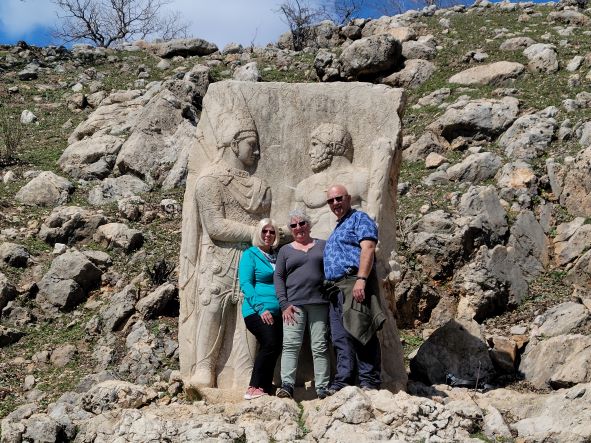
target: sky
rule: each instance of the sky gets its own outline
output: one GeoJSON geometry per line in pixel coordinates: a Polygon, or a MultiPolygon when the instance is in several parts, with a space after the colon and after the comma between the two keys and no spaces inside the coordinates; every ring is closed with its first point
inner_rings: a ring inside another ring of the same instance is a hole
{"type": "MultiPolygon", "coordinates": [[[[275,11],[282,0],[171,0],[169,9],[180,11],[183,18],[191,22],[189,34],[215,43],[221,48],[230,41],[249,46],[252,41],[258,46],[263,46],[270,42],[274,42],[287,28],[275,11]]],[[[13,44],[17,41],[24,40],[30,44],[41,46],[54,43],[49,35],[49,28],[57,21],[56,8],[51,0],[0,0],[0,44],[13,44]]]]}

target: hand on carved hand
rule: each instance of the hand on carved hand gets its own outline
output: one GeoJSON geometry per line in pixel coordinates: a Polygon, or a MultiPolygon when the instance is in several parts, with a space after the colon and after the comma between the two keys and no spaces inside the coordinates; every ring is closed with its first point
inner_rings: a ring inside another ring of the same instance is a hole
{"type": "Polygon", "coordinates": [[[274,320],[272,315],[268,309],[261,314],[260,315],[262,322],[268,325],[272,325],[274,324],[274,320]]]}
{"type": "Polygon", "coordinates": [[[284,324],[289,325],[294,325],[296,324],[296,320],[295,316],[298,311],[299,313],[299,308],[296,307],[292,305],[290,305],[284,310],[283,311],[282,315],[284,324]]]}
{"type": "Polygon", "coordinates": [[[365,287],[366,281],[361,279],[360,279],[358,280],[357,280],[353,288],[353,297],[356,301],[360,303],[364,301],[365,297],[365,287]]]}

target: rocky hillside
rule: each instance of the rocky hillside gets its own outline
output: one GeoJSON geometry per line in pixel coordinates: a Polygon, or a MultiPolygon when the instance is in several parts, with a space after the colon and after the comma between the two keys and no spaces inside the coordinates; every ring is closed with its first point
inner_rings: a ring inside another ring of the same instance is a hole
{"type": "Polygon", "coordinates": [[[0,322],[0,413],[2,442],[43,441],[364,441],[368,439],[400,441],[588,441],[591,437],[591,171],[591,12],[568,4],[490,3],[485,0],[472,7],[430,8],[375,20],[355,20],[342,28],[325,21],[315,27],[303,52],[290,51],[290,35],[283,35],[275,46],[251,49],[232,44],[221,50],[200,39],[151,44],[140,42],[109,51],[81,45],[73,48],[0,47],[0,322]],[[247,81],[323,82],[366,81],[407,88],[397,221],[398,242],[392,279],[396,284],[395,310],[408,356],[411,381],[406,394],[348,388],[327,399],[297,402],[269,397],[246,403],[188,399],[178,376],[176,267],[180,242],[181,208],[188,152],[194,141],[201,103],[210,83],[231,78],[247,81]]]}

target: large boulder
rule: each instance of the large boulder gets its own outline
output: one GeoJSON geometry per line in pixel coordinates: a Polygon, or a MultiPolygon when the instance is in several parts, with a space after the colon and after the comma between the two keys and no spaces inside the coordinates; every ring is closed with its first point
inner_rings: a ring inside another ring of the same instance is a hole
{"type": "Polygon", "coordinates": [[[0,313],[5,306],[11,301],[15,299],[18,294],[15,286],[9,282],[7,278],[4,274],[0,272],[0,313]]]}
{"type": "Polygon", "coordinates": [[[218,51],[218,47],[214,44],[199,38],[190,38],[186,39],[175,39],[163,43],[153,44],[153,46],[157,55],[163,58],[171,58],[175,56],[181,56],[185,57],[192,56],[203,56],[211,54],[218,51]]]}
{"type": "Polygon", "coordinates": [[[382,34],[364,38],[356,41],[343,50],[340,59],[342,66],[342,75],[345,77],[355,79],[366,76],[378,74],[392,69],[399,61],[401,50],[400,42],[393,37],[389,35],[382,34]]]}
{"type": "Polygon", "coordinates": [[[555,22],[582,27],[587,26],[591,23],[591,18],[583,13],[578,11],[566,9],[559,11],[553,11],[548,14],[548,20],[555,22]]]}
{"type": "Polygon", "coordinates": [[[75,307],[86,298],[88,292],[99,287],[101,282],[102,271],[98,268],[83,254],[77,251],[72,251],[63,254],[54,259],[48,272],[46,273],[38,284],[39,290],[37,297],[38,302],[47,303],[61,310],[70,310],[75,307]]]}
{"type": "Polygon", "coordinates": [[[529,59],[528,67],[532,72],[549,73],[554,73],[558,71],[559,67],[558,58],[555,47],[554,45],[541,43],[537,43],[528,47],[523,51],[523,55],[529,59]]]}
{"type": "Polygon", "coordinates": [[[137,409],[149,403],[157,398],[157,393],[152,389],[120,380],[106,380],[94,386],[80,398],[80,406],[86,411],[98,414],[115,409],[137,409]]]}
{"type": "Polygon", "coordinates": [[[450,321],[435,331],[421,346],[410,362],[411,378],[420,380],[430,384],[443,384],[454,378],[473,381],[476,388],[477,381],[484,383],[490,382],[496,373],[488,353],[488,347],[478,324],[474,321],[457,319],[450,321]]]}
{"type": "Polygon", "coordinates": [[[91,205],[99,206],[114,202],[122,198],[130,197],[150,191],[151,187],[139,178],[132,175],[124,175],[114,178],[108,178],[104,180],[89,191],[88,200],[91,205]]]}
{"type": "Polygon", "coordinates": [[[503,241],[508,229],[507,216],[505,211],[501,205],[498,195],[494,186],[471,186],[466,193],[463,194],[458,205],[458,211],[461,216],[465,217],[462,222],[472,228],[483,232],[485,236],[485,244],[493,245],[503,241]]]}
{"type": "Polygon", "coordinates": [[[449,106],[443,115],[430,124],[427,129],[443,136],[446,140],[451,141],[460,136],[477,138],[491,138],[496,136],[506,129],[517,117],[519,109],[519,100],[513,97],[505,97],[500,100],[493,99],[461,100],[449,106]]]}
{"type": "Polygon", "coordinates": [[[0,261],[14,267],[19,267],[23,268],[26,267],[30,258],[30,254],[24,246],[9,242],[5,242],[0,245],[0,261]]]}
{"type": "MultiPolygon", "coordinates": [[[[584,223],[584,217],[578,217],[572,222],[565,225],[576,226],[573,231],[562,229],[554,240],[554,246],[555,260],[557,265],[562,266],[577,259],[587,251],[591,242],[591,225],[584,223]]],[[[564,227],[564,224],[558,227],[564,227]]]]}
{"type": "Polygon", "coordinates": [[[502,61],[498,62],[474,67],[463,71],[450,77],[448,81],[451,83],[463,85],[498,85],[518,77],[524,72],[525,68],[522,64],[514,62],[502,61]]]}
{"type": "Polygon", "coordinates": [[[546,388],[550,386],[555,389],[567,388],[579,383],[591,383],[591,372],[589,362],[591,358],[591,337],[578,334],[573,335],[560,335],[528,344],[522,358],[519,370],[528,381],[536,388],[546,388]]]}
{"type": "Polygon", "coordinates": [[[526,279],[531,280],[539,276],[549,264],[549,242],[542,227],[534,215],[531,211],[522,211],[519,215],[511,227],[509,239],[507,245],[513,248],[516,261],[526,279]]]}
{"type": "Polygon", "coordinates": [[[555,337],[560,335],[576,333],[577,330],[591,322],[591,313],[587,307],[582,303],[566,302],[555,306],[535,318],[531,332],[531,336],[545,338],[555,337]]]}
{"type": "Polygon", "coordinates": [[[146,319],[154,318],[162,313],[169,303],[177,297],[178,297],[178,292],[176,287],[170,283],[165,283],[149,294],[139,300],[135,307],[136,310],[146,319]]]}
{"type": "Polygon", "coordinates": [[[458,181],[476,183],[486,180],[495,176],[502,164],[502,159],[498,156],[490,152],[482,152],[480,153],[472,154],[465,158],[463,161],[448,168],[446,172],[449,179],[453,181],[458,181]]]}
{"type": "Polygon", "coordinates": [[[512,51],[523,50],[532,45],[535,44],[535,41],[529,37],[513,37],[506,40],[500,45],[499,49],[506,51],[512,51]]]}
{"type": "Polygon", "coordinates": [[[98,243],[108,248],[119,248],[126,252],[130,252],[142,246],[144,239],[143,235],[140,230],[133,229],[122,223],[110,223],[102,225],[98,228],[93,238],[98,243]]]}
{"type": "Polygon", "coordinates": [[[529,160],[544,154],[553,139],[557,124],[554,118],[556,108],[549,108],[538,113],[525,115],[518,118],[499,139],[499,145],[505,149],[505,155],[511,158],[529,160]]]}
{"type": "Polygon", "coordinates": [[[405,60],[403,69],[384,78],[381,82],[393,87],[397,87],[416,88],[428,80],[436,70],[436,65],[429,61],[420,59],[405,60]]]}
{"type": "Polygon", "coordinates": [[[66,179],[55,174],[49,171],[43,171],[19,190],[14,198],[20,202],[28,205],[55,206],[65,203],[74,189],[72,183],[66,179]]]}
{"type": "Polygon", "coordinates": [[[58,163],[61,169],[74,177],[86,179],[96,178],[101,179],[108,176],[113,167],[117,155],[123,143],[122,138],[106,134],[97,136],[77,141],[67,147],[58,161],[58,163]]]}
{"type": "Polygon", "coordinates": [[[42,224],[38,234],[39,238],[52,245],[56,243],[71,244],[80,241],[89,240],[92,236],[98,227],[107,222],[105,215],[76,206],[56,207],[42,224]]]}
{"type": "Polygon", "coordinates": [[[469,318],[481,321],[518,306],[528,293],[528,284],[523,275],[519,266],[513,249],[501,245],[497,245],[491,249],[485,246],[480,248],[472,261],[464,266],[455,273],[453,280],[453,291],[460,296],[457,309],[457,316],[464,318],[469,318]]]}
{"type": "Polygon", "coordinates": [[[131,284],[112,296],[108,304],[103,307],[100,312],[101,322],[103,329],[109,332],[117,330],[122,327],[124,323],[135,311],[135,306],[139,297],[139,290],[135,285],[131,284]]]}
{"type": "Polygon", "coordinates": [[[564,177],[563,188],[560,197],[560,203],[565,206],[570,213],[576,216],[587,217],[591,217],[591,177],[589,174],[589,168],[591,164],[591,146],[578,153],[573,162],[568,168],[564,177]]]}

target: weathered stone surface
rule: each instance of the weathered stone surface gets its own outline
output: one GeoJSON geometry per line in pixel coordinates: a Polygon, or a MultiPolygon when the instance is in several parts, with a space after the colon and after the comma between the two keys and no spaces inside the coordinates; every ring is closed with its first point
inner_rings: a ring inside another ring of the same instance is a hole
{"type": "Polygon", "coordinates": [[[588,26],[591,22],[591,18],[581,12],[572,10],[564,10],[560,11],[553,11],[548,14],[548,19],[551,21],[570,25],[581,26],[588,26]]]}
{"type": "Polygon", "coordinates": [[[543,73],[553,73],[558,71],[559,67],[557,54],[554,45],[541,43],[537,43],[530,46],[522,52],[529,60],[528,67],[531,71],[543,73]]]}
{"type": "Polygon", "coordinates": [[[98,414],[117,408],[124,409],[131,408],[136,409],[148,404],[157,397],[157,393],[151,389],[120,380],[107,380],[96,385],[83,395],[80,401],[80,405],[84,410],[98,414]]]}
{"type": "Polygon", "coordinates": [[[411,377],[417,380],[421,380],[429,384],[446,383],[448,375],[452,375],[461,379],[470,380],[488,382],[494,377],[495,371],[488,353],[487,345],[481,333],[479,325],[475,322],[470,320],[460,320],[456,319],[449,322],[437,330],[422,344],[417,353],[410,363],[411,377]]]}
{"type": "Polygon", "coordinates": [[[591,146],[581,151],[576,157],[574,161],[566,171],[563,184],[563,189],[560,195],[560,203],[565,206],[570,213],[576,216],[587,217],[591,217],[591,178],[588,173],[591,162],[591,146]]]}
{"type": "Polygon", "coordinates": [[[405,61],[403,69],[384,78],[381,82],[393,87],[400,87],[415,88],[419,86],[429,79],[436,70],[436,65],[430,61],[419,59],[411,59],[405,61]]]}
{"type": "Polygon", "coordinates": [[[140,230],[133,229],[122,223],[108,223],[99,227],[93,237],[95,241],[103,245],[108,248],[118,248],[122,249],[126,252],[130,252],[142,246],[144,240],[143,235],[140,230]]]}
{"type": "Polygon", "coordinates": [[[542,110],[540,113],[521,116],[516,120],[499,139],[499,145],[505,149],[505,154],[512,159],[532,159],[545,153],[553,138],[558,124],[554,118],[549,116],[542,110]]]}
{"type": "MultiPolygon", "coordinates": [[[[0,260],[11,266],[16,267],[25,267],[27,266],[30,255],[26,248],[21,245],[9,242],[5,242],[0,245],[0,260]]],[[[0,310],[1,308],[1,301],[0,303],[0,310]]]]}
{"type": "Polygon", "coordinates": [[[157,288],[157,289],[139,300],[135,307],[136,310],[146,319],[153,318],[162,313],[162,311],[178,294],[177,288],[172,283],[165,283],[157,288]]]}
{"type": "Polygon", "coordinates": [[[519,437],[527,441],[556,441],[573,443],[584,441],[591,433],[591,384],[583,384],[570,388],[543,395],[532,393],[521,393],[511,389],[496,389],[478,397],[476,401],[481,408],[485,409],[490,405],[501,411],[506,412],[512,417],[512,421],[509,425],[510,429],[519,437]]]}
{"type": "Polygon", "coordinates": [[[135,305],[139,296],[138,289],[132,284],[127,286],[122,290],[111,297],[109,304],[103,307],[100,312],[101,320],[104,329],[108,331],[114,331],[120,328],[124,323],[135,311],[135,305]]]}
{"type": "Polygon", "coordinates": [[[25,334],[17,330],[0,325],[0,347],[8,346],[19,341],[25,334]]]}
{"type": "Polygon", "coordinates": [[[521,270],[525,278],[530,281],[543,273],[549,262],[549,242],[542,227],[537,220],[534,214],[530,211],[522,211],[519,215],[511,227],[510,236],[507,245],[513,247],[515,259],[521,270]]]}
{"type": "Polygon", "coordinates": [[[57,367],[63,367],[70,363],[76,354],[77,350],[76,346],[71,344],[67,344],[57,348],[53,350],[51,354],[50,359],[51,364],[57,367]]]}
{"type": "Polygon", "coordinates": [[[112,169],[115,162],[116,156],[121,148],[123,141],[120,137],[105,134],[78,141],[68,146],[58,161],[60,168],[65,172],[75,177],[84,179],[95,178],[101,179],[106,177],[112,169]]]}
{"type": "Polygon", "coordinates": [[[343,51],[340,57],[342,65],[342,72],[344,76],[356,79],[363,76],[380,73],[388,70],[396,64],[401,54],[401,49],[400,42],[390,35],[382,34],[356,40],[343,51]]]}
{"type": "Polygon", "coordinates": [[[591,225],[584,224],[577,229],[569,236],[564,235],[557,240],[555,237],[554,250],[556,263],[561,266],[566,264],[578,258],[588,249],[591,242],[591,225]]]}
{"type": "Polygon", "coordinates": [[[565,283],[572,284],[576,285],[583,288],[591,289],[591,250],[586,252],[581,257],[569,271],[565,279],[565,283]]]}
{"type": "Polygon", "coordinates": [[[532,187],[537,181],[536,175],[530,164],[523,161],[517,161],[504,164],[502,168],[498,172],[496,177],[497,185],[502,191],[504,193],[508,191],[513,195],[514,195],[521,191],[526,191],[532,187]]]}
{"type": "Polygon", "coordinates": [[[521,63],[502,61],[485,65],[477,66],[463,71],[450,77],[448,81],[452,83],[464,85],[497,85],[520,76],[524,72],[525,68],[521,63]]]}
{"type": "Polygon", "coordinates": [[[152,44],[158,56],[165,58],[171,58],[178,55],[185,57],[190,56],[201,56],[208,55],[218,50],[216,45],[205,40],[197,38],[192,38],[188,39],[177,39],[158,44],[152,44]]]}
{"type": "Polygon", "coordinates": [[[456,272],[453,281],[454,290],[460,295],[457,311],[460,318],[473,318],[479,321],[503,312],[509,308],[513,308],[519,305],[528,292],[528,285],[516,260],[514,250],[499,244],[490,250],[484,245],[478,251],[472,262],[466,265],[456,272]]]}
{"type": "Polygon", "coordinates": [[[75,206],[67,206],[65,207],[57,207],[52,212],[45,220],[42,225],[38,234],[39,238],[52,245],[56,243],[71,244],[80,241],[90,239],[98,227],[106,223],[106,219],[104,215],[75,206]]]}
{"type": "Polygon", "coordinates": [[[437,153],[441,154],[444,153],[450,149],[450,144],[444,137],[431,131],[425,131],[417,141],[411,144],[408,148],[403,151],[403,160],[416,161],[426,158],[429,153],[437,153]]]}
{"type": "Polygon", "coordinates": [[[580,303],[566,302],[555,306],[536,318],[534,322],[534,327],[531,332],[530,336],[537,336],[547,338],[561,335],[574,333],[577,329],[591,320],[591,315],[586,306],[580,303]]]}
{"type": "Polygon", "coordinates": [[[494,440],[503,438],[508,439],[514,438],[513,437],[510,430],[501,414],[496,408],[490,406],[485,409],[485,414],[483,420],[483,431],[486,436],[494,441],[494,440]]]}
{"type": "Polygon", "coordinates": [[[495,367],[499,372],[511,374],[515,372],[518,355],[518,348],[516,342],[510,338],[499,336],[494,336],[488,339],[488,342],[492,349],[488,352],[495,367]]]}
{"type": "Polygon", "coordinates": [[[63,254],[54,259],[49,270],[38,284],[39,288],[38,301],[44,301],[62,310],[67,310],[71,309],[81,302],[82,302],[88,292],[100,286],[102,271],[87,259],[85,255],[77,251],[71,251],[63,254]]]}
{"type": "Polygon", "coordinates": [[[495,244],[501,241],[504,237],[508,228],[506,214],[500,203],[496,190],[493,186],[471,186],[466,193],[462,195],[458,208],[460,215],[464,217],[470,217],[467,221],[469,226],[486,232],[488,237],[487,243],[491,244],[495,244]]]}
{"type": "MultiPolygon", "coordinates": [[[[383,245],[378,254],[378,274],[382,279],[390,273],[389,254],[393,250],[394,230],[391,223],[396,187],[391,186],[399,160],[400,112],[403,105],[402,91],[385,86],[355,83],[294,84],[263,82],[258,83],[230,81],[211,83],[203,103],[203,110],[197,129],[198,143],[192,146],[183,212],[183,239],[181,247],[179,282],[181,303],[179,338],[181,371],[188,390],[193,386],[243,388],[252,360],[241,334],[243,326],[232,321],[222,324],[220,320],[219,293],[234,297],[236,285],[232,278],[215,279],[208,269],[235,267],[240,251],[227,260],[217,257],[217,251],[236,248],[234,241],[248,241],[258,220],[268,214],[279,219],[299,200],[316,221],[313,235],[324,239],[336,220],[326,207],[324,191],[337,178],[361,197],[374,188],[381,194],[381,203],[361,199],[361,208],[374,215],[382,227],[379,238],[383,245]],[[327,156],[320,161],[320,153],[308,148],[313,133],[319,137],[328,132],[349,132],[354,156],[328,152],[326,141],[319,147],[327,156]],[[239,187],[229,192],[222,176],[244,182],[244,189],[260,190],[250,209],[238,204],[244,197],[239,187]],[[238,159],[231,149],[218,149],[243,140],[241,132],[249,133],[250,158],[238,159]],[[215,213],[197,208],[219,208],[219,201],[235,208],[234,217],[227,211],[218,218],[208,216],[215,213]],[[232,221],[233,229],[223,230],[220,221],[232,221]],[[211,350],[224,356],[224,363],[219,365],[211,350]],[[267,186],[273,189],[272,201],[268,202],[267,186]],[[360,112],[364,117],[369,124],[359,125],[360,112]],[[301,103],[307,103],[307,112],[301,113],[301,103]],[[314,152],[309,165],[306,151],[314,152]],[[196,184],[203,180],[209,186],[201,188],[196,184]],[[254,177],[246,172],[256,165],[254,177]],[[219,336],[227,338],[220,344],[214,340],[219,336]],[[228,173],[230,164],[238,171],[228,173]],[[217,158],[213,164],[203,160],[217,158]],[[227,248],[228,238],[233,239],[227,248]]],[[[398,390],[405,378],[399,341],[393,320],[388,311],[389,319],[381,334],[385,350],[383,354],[383,385],[398,390]]],[[[227,305],[227,318],[234,318],[235,305],[227,305]]]]}
{"type": "Polygon", "coordinates": [[[17,192],[15,198],[20,202],[28,205],[55,206],[65,203],[68,199],[70,194],[73,190],[73,186],[68,180],[49,171],[44,171],[34,178],[17,192]]]}
{"type": "Polygon", "coordinates": [[[481,153],[471,154],[461,162],[450,167],[446,171],[449,179],[453,181],[459,181],[477,183],[486,180],[495,176],[502,164],[502,159],[498,156],[490,152],[483,152],[481,153]]]}
{"type": "Polygon", "coordinates": [[[519,103],[515,97],[505,97],[500,100],[481,99],[477,100],[461,100],[449,106],[444,114],[426,128],[442,135],[446,140],[451,141],[459,136],[481,138],[494,137],[507,128],[517,118],[519,103]]]}
{"type": "Polygon", "coordinates": [[[528,37],[514,37],[506,40],[500,45],[499,49],[509,51],[513,51],[522,50],[536,43],[534,40],[528,37]]]}
{"type": "Polygon", "coordinates": [[[258,67],[256,62],[251,62],[239,67],[234,71],[233,78],[234,80],[243,81],[248,81],[255,82],[259,81],[261,77],[259,72],[258,67]]]}
{"type": "Polygon", "coordinates": [[[416,41],[412,40],[406,41],[402,43],[402,54],[404,58],[409,59],[420,59],[429,60],[434,59],[437,53],[436,45],[434,40],[428,40],[420,39],[416,41]]]}
{"type": "Polygon", "coordinates": [[[534,343],[530,342],[523,355],[519,370],[530,383],[538,388],[551,387],[555,389],[567,388],[579,383],[589,383],[591,379],[591,368],[589,364],[591,357],[591,337],[577,334],[578,335],[560,335],[534,343]]]}
{"type": "Polygon", "coordinates": [[[138,194],[150,191],[151,187],[139,178],[132,175],[124,175],[114,178],[108,178],[104,180],[98,185],[92,188],[89,193],[88,198],[89,203],[93,205],[98,206],[110,203],[122,198],[134,196],[138,194]]]}
{"type": "Polygon", "coordinates": [[[12,285],[4,274],[0,272],[0,313],[8,303],[16,298],[18,293],[14,285],[12,285]]]}

